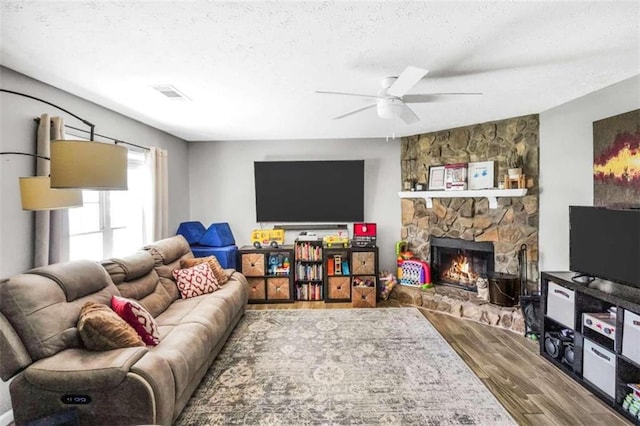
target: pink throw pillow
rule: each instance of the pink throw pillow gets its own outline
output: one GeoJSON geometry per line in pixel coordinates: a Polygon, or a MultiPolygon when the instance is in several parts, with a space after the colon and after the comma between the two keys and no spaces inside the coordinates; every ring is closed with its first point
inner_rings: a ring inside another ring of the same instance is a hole
{"type": "Polygon", "coordinates": [[[150,313],[135,301],[114,295],[111,300],[111,307],[119,316],[135,329],[146,345],[154,346],[158,344],[160,335],[157,323],[150,313]]]}
{"type": "Polygon", "coordinates": [[[207,262],[205,262],[190,268],[175,270],[172,273],[180,293],[183,299],[194,297],[213,292],[219,288],[216,278],[211,268],[207,262]]]}

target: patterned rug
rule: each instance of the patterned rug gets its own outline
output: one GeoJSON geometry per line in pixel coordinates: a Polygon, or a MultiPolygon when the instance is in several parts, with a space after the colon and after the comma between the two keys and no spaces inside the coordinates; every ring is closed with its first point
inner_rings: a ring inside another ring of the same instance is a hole
{"type": "Polygon", "coordinates": [[[371,309],[281,310],[247,311],[177,421],[176,425],[479,425],[515,425],[513,419],[425,318],[414,308],[371,309]]]}

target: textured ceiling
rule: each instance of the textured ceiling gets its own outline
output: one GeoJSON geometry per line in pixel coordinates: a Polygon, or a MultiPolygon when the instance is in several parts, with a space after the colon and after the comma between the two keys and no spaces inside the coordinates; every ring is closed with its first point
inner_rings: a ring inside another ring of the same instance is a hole
{"type": "Polygon", "coordinates": [[[640,73],[640,1],[590,2],[483,2],[430,1],[426,2],[326,2],[85,1],[1,1],[0,60],[3,65],[188,140],[290,139],[386,137],[409,135],[531,113],[537,113],[640,73]],[[455,92],[482,92],[483,96],[451,97],[432,103],[411,105],[422,121],[412,125],[378,118],[374,108],[337,121],[331,118],[368,104],[369,99],[315,94],[315,89],[376,94],[383,77],[400,74],[409,64],[431,71],[410,93],[455,92]],[[190,101],[170,101],[151,88],[158,84],[171,84],[189,97],[190,101]]]}

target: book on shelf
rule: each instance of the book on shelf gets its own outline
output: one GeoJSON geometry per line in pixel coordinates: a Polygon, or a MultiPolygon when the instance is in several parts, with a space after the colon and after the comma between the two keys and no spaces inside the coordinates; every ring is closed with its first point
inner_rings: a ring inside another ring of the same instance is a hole
{"type": "Polygon", "coordinates": [[[317,280],[322,280],[322,264],[306,264],[298,263],[296,267],[296,281],[317,280]]]}
{"type": "Polygon", "coordinates": [[[309,261],[318,261],[322,259],[322,247],[316,244],[312,244],[308,242],[298,242],[295,247],[296,253],[296,257],[298,260],[309,261]]]}
{"type": "Polygon", "coordinates": [[[307,283],[299,283],[296,288],[296,299],[300,301],[319,301],[323,299],[322,292],[322,288],[323,288],[321,283],[307,283]]]}

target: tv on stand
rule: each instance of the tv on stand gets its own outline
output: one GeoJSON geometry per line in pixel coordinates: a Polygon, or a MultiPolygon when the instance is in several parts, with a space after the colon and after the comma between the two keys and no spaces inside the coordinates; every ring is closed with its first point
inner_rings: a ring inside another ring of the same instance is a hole
{"type": "Polygon", "coordinates": [[[576,273],[573,280],[579,283],[588,283],[598,278],[640,288],[640,210],[634,209],[616,209],[603,207],[581,206],[570,206],[570,270],[576,273]]]}

